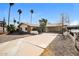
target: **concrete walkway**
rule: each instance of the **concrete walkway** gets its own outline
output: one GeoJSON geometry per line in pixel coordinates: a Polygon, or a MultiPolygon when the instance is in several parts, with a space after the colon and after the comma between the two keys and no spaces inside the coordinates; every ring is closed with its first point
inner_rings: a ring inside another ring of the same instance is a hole
{"type": "Polygon", "coordinates": [[[0,55],[11,56],[11,55],[13,56],[17,55],[15,56],[37,56],[41,54],[42,52],[43,54],[44,48],[45,48],[55,39],[58,34],[52,33],[43,33],[43,34],[32,36],[22,38],[10,41],[4,43],[0,43],[0,55]]]}

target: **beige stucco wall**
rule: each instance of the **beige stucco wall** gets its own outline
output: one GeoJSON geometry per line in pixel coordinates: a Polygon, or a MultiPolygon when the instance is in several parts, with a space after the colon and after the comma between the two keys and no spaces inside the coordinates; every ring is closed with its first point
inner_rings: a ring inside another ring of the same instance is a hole
{"type": "Polygon", "coordinates": [[[38,28],[34,26],[30,26],[28,25],[24,24],[19,27],[23,30],[21,31],[26,31],[30,33],[33,29],[34,28],[38,28]],[[27,29],[28,30],[25,29],[26,27],[27,29]]]}
{"type": "MultiPolygon", "coordinates": [[[[3,33],[3,27],[0,27],[0,33],[3,33]]],[[[4,30],[5,34],[7,31],[5,27],[4,30]]]]}
{"type": "Polygon", "coordinates": [[[62,27],[61,26],[57,26],[55,27],[47,27],[47,32],[57,32],[61,31],[62,27]]]}
{"type": "Polygon", "coordinates": [[[29,26],[24,24],[19,27],[23,30],[21,31],[25,31],[27,29],[24,29],[28,27],[29,26]]]}
{"type": "Polygon", "coordinates": [[[27,28],[27,32],[31,33],[29,32],[32,31],[32,27],[28,26],[27,28]]]}

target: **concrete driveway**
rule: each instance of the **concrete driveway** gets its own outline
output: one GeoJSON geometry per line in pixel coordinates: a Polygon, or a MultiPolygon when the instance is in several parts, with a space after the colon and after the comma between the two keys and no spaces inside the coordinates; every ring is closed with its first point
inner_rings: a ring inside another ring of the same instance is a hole
{"type": "Polygon", "coordinates": [[[0,43],[0,55],[11,56],[12,55],[13,56],[17,55],[15,56],[36,56],[40,55],[49,44],[55,39],[58,34],[52,33],[43,33],[43,34],[31,36],[18,39],[6,42],[2,43],[0,43]]]}

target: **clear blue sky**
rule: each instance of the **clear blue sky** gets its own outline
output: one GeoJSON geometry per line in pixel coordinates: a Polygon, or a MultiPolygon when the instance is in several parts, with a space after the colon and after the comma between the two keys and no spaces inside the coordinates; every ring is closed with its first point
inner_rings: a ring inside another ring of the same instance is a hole
{"type": "MultiPolygon", "coordinates": [[[[60,4],[56,3],[15,3],[13,7],[12,5],[11,11],[11,15],[10,22],[13,23],[13,19],[15,16],[15,18],[18,22],[18,15],[17,11],[18,9],[22,9],[21,22],[30,22],[30,9],[33,9],[34,11],[32,23],[38,23],[38,20],[42,18],[44,18],[48,19],[48,22],[53,23],[59,22],[60,20],[60,15],[61,13],[65,13],[68,14],[72,23],[73,24],[77,24],[79,21],[79,4],[75,3],[76,4],[70,3],[72,4],[68,3],[58,3],[60,4]]],[[[4,20],[3,19],[4,16],[7,22],[8,17],[8,13],[9,5],[8,3],[0,3],[0,20],[4,20]]]]}

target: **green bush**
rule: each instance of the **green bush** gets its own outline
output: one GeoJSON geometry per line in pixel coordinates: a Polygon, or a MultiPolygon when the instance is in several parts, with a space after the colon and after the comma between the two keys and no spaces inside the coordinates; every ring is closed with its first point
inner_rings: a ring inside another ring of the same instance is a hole
{"type": "Polygon", "coordinates": [[[34,28],[31,30],[36,31],[38,30],[38,28],[34,28]]]}
{"type": "Polygon", "coordinates": [[[15,26],[11,24],[8,26],[7,27],[7,32],[10,33],[16,32],[15,31],[15,26]]]}
{"type": "Polygon", "coordinates": [[[42,30],[39,26],[38,31],[38,33],[42,33],[42,30]]]}

